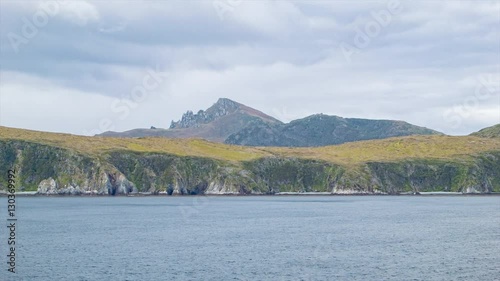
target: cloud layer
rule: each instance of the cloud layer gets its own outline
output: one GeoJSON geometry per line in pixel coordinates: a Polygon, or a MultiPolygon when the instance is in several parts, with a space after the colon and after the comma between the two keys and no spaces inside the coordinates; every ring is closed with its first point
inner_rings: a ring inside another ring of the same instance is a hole
{"type": "Polygon", "coordinates": [[[188,1],[85,1],[52,0],[48,1],[0,1],[0,45],[1,49],[0,84],[0,125],[32,129],[90,135],[110,129],[121,131],[141,127],[168,127],[172,119],[178,119],[185,110],[205,109],[220,97],[227,97],[261,110],[285,122],[316,113],[353,117],[403,120],[450,134],[466,134],[500,122],[500,7],[499,1],[378,1],[247,1],[241,0],[188,1]]]}

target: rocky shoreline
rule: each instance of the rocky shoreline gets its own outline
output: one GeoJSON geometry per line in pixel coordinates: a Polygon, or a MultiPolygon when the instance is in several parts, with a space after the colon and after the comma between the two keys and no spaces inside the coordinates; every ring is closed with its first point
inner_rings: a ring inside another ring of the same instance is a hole
{"type": "MultiPolygon", "coordinates": [[[[143,192],[124,194],[118,194],[114,195],[90,192],[75,194],[54,193],[48,194],[49,193],[44,194],[36,192],[16,192],[15,195],[22,197],[190,197],[197,196],[220,197],[243,197],[280,196],[425,196],[423,197],[432,196],[500,196],[500,192],[482,193],[471,193],[449,192],[422,192],[417,194],[413,193],[387,194],[389,193],[375,193],[371,194],[367,193],[342,193],[314,192],[287,192],[271,194],[236,194],[232,193],[220,194],[206,194],[186,195],[178,194],[170,195],[166,192],[153,193],[149,192],[143,192]]],[[[5,191],[0,191],[0,197],[5,197],[8,195],[5,191]]]]}

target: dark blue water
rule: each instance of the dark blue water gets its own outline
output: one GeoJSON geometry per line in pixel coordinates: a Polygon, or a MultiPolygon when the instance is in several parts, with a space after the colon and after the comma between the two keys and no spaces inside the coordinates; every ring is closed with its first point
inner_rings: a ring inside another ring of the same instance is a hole
{"type": "MultiPolygon", "coordinates": [[[[7,237],[5,229],[1,232],[0,249],[2,256],[0,280],[481,280],[500,280],[500,197],[393,197],[379,196],[315,197],[278,196],[272,197],[202,197],[34,198],[30,197],[18,198],[17,259],[17,274],[8,274],[6,265],[7,237]]],[[[6,214],[6,206],[2,203],[1,215],[6,214]]]]}

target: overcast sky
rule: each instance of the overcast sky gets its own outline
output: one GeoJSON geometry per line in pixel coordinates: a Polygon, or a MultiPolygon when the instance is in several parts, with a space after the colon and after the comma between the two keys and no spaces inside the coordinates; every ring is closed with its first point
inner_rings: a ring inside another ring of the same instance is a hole
{"type": "Polygon", "coordinates": [[[111,129],[117,131],[154,126],[169,127],[171,119],[178,120],[186,110],[206,109],[220,97],[226,97],[260,110],[285,122],[319,113],[349,117],[402,120],[454,135],[466,134],[500,122],[500,1],[494,1],[244,1],[235,0],[197,1],[2,1],[0,2],[1,50],[0,81],[0,125],[28,129],[89,135],[111,129]]]}

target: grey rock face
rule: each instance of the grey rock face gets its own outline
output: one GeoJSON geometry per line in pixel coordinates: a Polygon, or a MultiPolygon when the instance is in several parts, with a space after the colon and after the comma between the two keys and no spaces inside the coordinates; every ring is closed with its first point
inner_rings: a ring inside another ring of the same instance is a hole
{"type": "Polygon", "coordinates": [[[111,195],[118,195],[129,194],[138,192],[136,186],[131,182],[122,174],[117,175],[110,173],[104,173],[100,184],[97,189],[92,189],[88,186],[81,188],[79,185],[69,184],[65,186],[61,186],[57,181],[52,178],[42,180],[38,186],[37,194],[44,195],[72,195],[91,194],[102,195],[106,194],[111,195]]]}
{"type": "Polygon", "coordinates": [[[170,129],[179,128],[190,128],[195,127],[195,128],[213,121],[218,118],[229,114],[234,112],[240,108],[240,104],[233,101],[225,98],[221,98],[211,107],[205,111],[201,110],[195,114],[191,111],[187,111],[182,117],[181,120],[176,122],[172,121],[170,129]]]}
{"type": "Polygon", "coordinates": [[[38,186],[37,194],[45,194],[49,195],[58,194],[58,186],[56,181],[52,178],[47,178],[49,179],[42,180],[38,186]]]}
{"type": "Polygon", "coordinates": [[[109,195],[127,194],[134,193],[138,193],[137,189],[134,184],[127,179],[123,174],[116,175],[112,174],[107,174],[106,176],[107,180],[105,181],[105,185],[107,189],[109,195]]]}
{"type": "Polygon", "coordinates": [[[68,187],[59,189],[58,192],[59,195],[80,195],[84,193],[80,188],[79,186],[74,187],[76,186],[69,185],[68,187]]]}
{"type": "Polygon", "coordinates": [[[47,178],[49,179],[42,180],[38,186],[37,194],[50,195],[79,195],[83,193],[79,186],[67,185],[69,186],[63,187],[61,188],[57,182],[57,181],[52,178],[47,178]]]}

